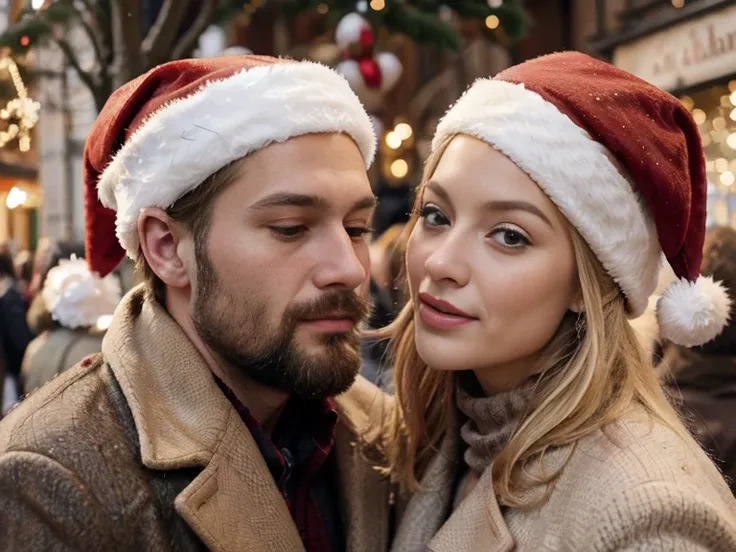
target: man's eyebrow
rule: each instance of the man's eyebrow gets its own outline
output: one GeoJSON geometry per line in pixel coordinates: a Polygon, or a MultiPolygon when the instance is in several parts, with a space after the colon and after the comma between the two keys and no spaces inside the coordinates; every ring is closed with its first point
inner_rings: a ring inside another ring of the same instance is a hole
{"type": "Polygon", "coordinates": [[[350,212],[360,211],[361,210],[372,209],[376,207],[378,202],[377,198],[373,195],[368,195],[361,198],[354,203],[351,208],[350,212]]]}
{"type": "MultiPolygon", "coordinates": [[[[278,192],[261,199],[249,207],[253,210],[259,210],[273,207],[290,206],[325,209],[329,206],[329,202],[323,197],[315,195],[283,192],[278,192]]],[[[350,212],[374,208],[377,203],[377,198],[372,195],[367,195],[357,200],[351,207],[350,212]]]]}
{"type": "Polygon", "coordinates": [[[277,192],[262,199],[250,206],[250,209],[257,210],[273,207],[284,206],[310,207],[317,208],[323,208],[327,207],[328,203],[324,198],[316,195],[282,192],[277,192]]]}

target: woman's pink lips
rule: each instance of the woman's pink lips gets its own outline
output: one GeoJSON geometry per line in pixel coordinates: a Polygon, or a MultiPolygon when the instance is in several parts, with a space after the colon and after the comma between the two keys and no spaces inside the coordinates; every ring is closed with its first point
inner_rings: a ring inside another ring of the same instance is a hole
{"type": "Polygon", "coordinates": [[[419,308],[419,314],[423,322],[429,326],[436,329],[450,329],[465,325],[475,321],[477,319],[468,317],[451,314],[442,313],[426,303],[420,301],[419,308]]]}
{"type": "Polygon", "coordinates": [[[475,317],[444,300],[433,296],[428,293],[420,292],[418,295],[419,300],[433,308],[439,312],[466,318],[474,319],[475,317]]]}

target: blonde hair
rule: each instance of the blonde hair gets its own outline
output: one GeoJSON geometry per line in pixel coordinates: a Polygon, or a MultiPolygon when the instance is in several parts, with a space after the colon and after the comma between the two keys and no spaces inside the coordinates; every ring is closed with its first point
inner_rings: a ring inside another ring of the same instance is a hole
{"type": "MultiPolygon", "coordinates": [[[[525,497],[528,489],[546,485],[548,493],[561,469],[553,473],[544,473],[542,462],[537,463],[538,470],[529,470],[530,466],[552,448],[572,443],[614,422],[634,405],[641,405],[651,417],[665,424],[685,439],[688,434],[657,380],[651,360],[644,351],[626,317],[625,298],[581,236],[571,227],[572,239],[579,281],[585,308],[585,327],[580,333],[575,327],[577,315],[568,311],[556,333],[543,352],[544,369],[535,386],[527,411],[505,447],[494,460],[492,477],[494,490],[501,504],[519,508],[532,508],[547,495],[533,501],[525,497]]],[[[445,433],[454,431],[454,377],[452,372],[431,369],[418,355],[415,344],[413,307],[410,301],[391,325],[379,332],[382,337],[390,337],[389,352],[393,359],[396,396],[396,407],[389,422],[385,452],[388,459],[387,471],[410,490],[416,490],[423,472],[445,433]]],[[[451,137],[428,159],[416,206],[421,204],[423,187],[432,175],[451,137]]],[[[416,207],[404,235],[406,241],[417,220],[416,207]]]]}

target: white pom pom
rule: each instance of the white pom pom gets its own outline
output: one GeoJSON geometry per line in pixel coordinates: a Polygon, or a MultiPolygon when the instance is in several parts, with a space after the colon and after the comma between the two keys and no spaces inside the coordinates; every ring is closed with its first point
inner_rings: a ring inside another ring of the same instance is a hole
{"type": "Polygon", "coordinates": [[[661,336],[674,343],[688,347],[698,346],[715,339],[723,330],[729,319],[731,301],[725,289],[710,277],[700,276],[694,283],[684,278],[671,283],[664,291],[657,304],[657,317],[661,336]]]}
{"type": "Polygon", "coordinates": [[[350,13],[341,19],[338,24],[335,31],[335,42],[341,50],[346,50],[350,45],[359,41],[362,30],[370,27],[366,19],[357,13],[350,13]]]}
{"type": "Polygon", "coordinates": [[[63,326],[70,329],[93,327],[100,317],[112,314],[121,298],[121,287],[119,281],[111,274],[101,280],[96,273],[90,272],[84,260],[73,257],[69,260],[61,260],[59,265],[50,270],[44,284],[42,297],[53,318],[63,326]]]}

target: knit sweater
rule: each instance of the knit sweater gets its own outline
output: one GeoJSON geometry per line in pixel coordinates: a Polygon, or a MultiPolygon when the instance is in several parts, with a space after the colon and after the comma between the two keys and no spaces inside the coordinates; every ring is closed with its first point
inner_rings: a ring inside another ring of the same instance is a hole
{"type": "MultiPolygon", "coordinates": [[[[640,408],[636,408],[604,431],[597,431],[578,441],[574,446],[559,448],[545,455],[543,468],[548,472],[564,466],[547,499],[541,506],[525,511],[499,505],[493,490],[490,466],[494,457],[506,443],[526,402],[512,393],[477,400],[460,395],[458,406],[469,419],[456,434],[447,436],[424,474],[421,491],[412,496],[403,512],[392,550],[406,552],[431,550],[435,552],[506,551],[514,550],[518,552],[656,550],[683,552],[690,551],[736,551],[736,503],[720,473],[692,439],[683,440],[667,427],[654,421],[640,408]],[[458,504],[452,505],[464,461],[482,470],[476,484],[458,504]],[[461,434],[468,447],[461,461],[461,434]]],[[[541,496],[543,488],[530,491],[529,497],[541,496]]]]}

